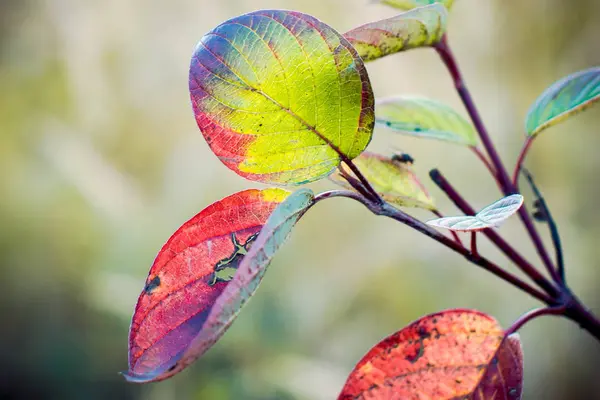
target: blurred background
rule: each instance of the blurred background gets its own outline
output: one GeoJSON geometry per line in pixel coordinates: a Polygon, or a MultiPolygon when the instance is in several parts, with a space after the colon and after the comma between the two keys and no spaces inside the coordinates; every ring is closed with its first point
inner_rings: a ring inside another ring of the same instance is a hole
{"type": "MultiPolygon", "coordinates": [[[[117,372],[127,369],[127,335],[132,310],[156,252],[178,226],[210,203],[238,190],[257,186],[226,169],[209,150],[194,122],[187,90],[189,57],[199,37],[225,19],[260,8],[294,9],[312,14],[343,32],[362,23],[395,15],[395,10],[364,0],[175,0],[168,2],[137,0],[1,0],[0,5],[0,399],[333,399],[353,366],[373,344],[422,315],[447,308],[471,307],[493,314],[506,326],[536,302],[433,242],[392,221],[372,216],[361,206],[343,198],[324,202],[307,214],[272,265],[260,289],[222,340],[192,367],[166,382],[141,386],[127,384],[117,372]]],[[[480,110],[504,159],[511,167],[523,140],[523,119],[530,104],[545,87],[565,75],[600,63],[600,2],[596,0],[457,0],[449,21],[450,39],[480,110]]],[[[600,110],[600,105],[541,135],[527,160],[561,228],[570,285],[595,312],[600,314],[600,227],[599,136],[600,110]]],[[[528,325],[521,332],[525,353],[525,399],[600,399],[600,344],[569,321],[547,318],[528,325]]],[[[446,215],[457,211],[429,181],[426,171],[438,166],[478,209],[500,196],[488,175],[471,153],[456,146],[408,138],[377,129],[371,148],[377,151],[406,150],[416,159],[416,168],[446,215]]],[[[415,50],[367,65],[377,98],[400,93],[434,97],[463,110],[445,70],[432,50],[415,50]]],[[[540,263],[515,218],[501,230],[531,260],[540,263]]],[[[485,242],[481,251],[506,266],[508,262],[485,242]]],[[[316,191],[332,187],[327,181],[313,185],[316,191]]]]}

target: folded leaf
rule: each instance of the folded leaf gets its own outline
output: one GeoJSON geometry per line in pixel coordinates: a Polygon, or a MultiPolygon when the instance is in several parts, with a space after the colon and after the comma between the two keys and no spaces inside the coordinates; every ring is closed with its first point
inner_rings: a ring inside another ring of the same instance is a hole
{"type": "Polygon", "coordinates": [[[370,141],[374,122],[372,89],[364,64],[351,44],[331,27],[312,17],[298,12],[275,10],[262,10],[236,17],[218,26],[201,39],[193,55],[190,67],[189,86],[194,113],[199,127],[212,150],[226,166],[247,179],[278,184],[300,184],[321,179],[333,171],[339,164],[342,155],[351,159],[361,153],[370,141]]]}
{"type": "Polygon", "coordinates": [[[519,335],[515,333],[505,338],[493,360],[489,365],[484,376],[473,393],[472,400],[517,400],[521,399],[523,386],[523,354],[519,335]]]}
{"type": "MultiPolygon", "coordinates": [[[[418,179],[410,166],[404,163],[376,154],[368,152],[363,152],[360,156],[355,159],[354,163],[384,200],[399,206],[424,208],[431,210],[435,209],[434,201],[418,179]]],[[[337,170],[330,177],[332,181],[342,186],[353,189],[337,170]]]]}
{"type": "Polygon", "coordinates": [[[474,216],[467,216],[445,217],[427,221],[428,225],[444,228],[455,231],[475,231],[493,227],[497,227],[508,218],[518,211],[523,203],[523,196],[517,194],[513,194],[497,201],[484,208],[474,216]]]}
{"type": "Polygon", "coordinates": [[[447,10],[442,4],[432,4],[403,13],[395,17],[374,22],[360,26],[344,34],[345,38],[354,46],[364,61],[369,61],[402,51],[425,46],[432,46],[441,40],[446,30],[447,10]]]}
{"type": "MultiPolygon", "coordinates": [[[[498,350],[504,338],[504,331],[492,317],[474,310],[449,310],[427,316],[420,319],[382,341],[368,352],[356,366],[350,375],[338,399],[367,399],[376,400],[399,399],[429,399],[444,400],[469,398],[477,388],[498,350]]],[[[503,382],[489,380],[489,386],[501,387],[503,382]]]]}
{"type": "Polygon", "coordinates": [[[256,241],[260,231],[273,211],[290,193],[281,189],[246,190],[227,197],[210,205],[180,227],[160,250],[151,268],[144,288],[137,302],[131,324],[129,340],[129,370],[125,376],[129,381],[144,382],[164,379],[175,374],[183,368],[179,362],[187,352],[192,341],[204,328],[214,304],[227,287],[231,285],[242,260],[256,241]]]}
{"type": "Polygon", "coordinates": [[[529,136],[534,136],[538,134],[543,130],[560,122],[573,115],[583,110],[600,99],[600,67],[595,67],[572,74],[558,81],[544,91],[537,99],[531,107],[526,117],[526,131],[529,136]]]}
{"type": "Polygon", "coordinates": [[[432,4],[436,3],[440,3],[448,9],[450,9],[454,1],[455,0],[379,0],[384,4],[388,5],[401,10],[409,10],[418,7],[432,4]]]}
{"type": "Polygon", "coordinates": [[[402,96],[378,100],[376,104],[376,124],[384,126],[397,132],[414,136],[436,139],[471,146],[476,146],[478,142],[476,132],[472,125],[463,117],[447,105],[430,99],[416,97],[402,96]]]}

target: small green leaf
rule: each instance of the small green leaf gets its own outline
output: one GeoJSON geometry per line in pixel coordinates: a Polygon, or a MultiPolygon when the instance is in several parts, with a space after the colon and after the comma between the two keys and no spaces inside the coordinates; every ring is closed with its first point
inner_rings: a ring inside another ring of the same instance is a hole
{"type": "Polygon", "coordinates": [[[474,216],[467,216],[445,217],[427,221],[428,225],[444,228],[455,231],[476,231],[493,227],[497,227],[508,218],[518,211],[523,203],[523,196],[518,194],[514,194],[499,200],[484,208],[474,216]]]}
{"type": "Polygon", "coordinates": [[[238,315],[241,309],[257,289],[273,256],[286,240],[294,226],[302,216],[314,203],[314,193],[308,189],[300,189],[290,195],[275,208],[250,248],[241,261],[233,278],[223,290],[221,294],[216,300],[208,315],[203,327],[182,356],[178,364],[180,368],[193,362],[198,356],[202,354],[221,337],[238,315]]]}
{"type": "MultiPolygon", "coordinates": [[[[367,152],[363,152],[360,156],[355,159],[354,163],[383,199],[398,206],[415,207],[431,210],[435,209],[434,202],[414,173],[408,164],[393,160],[377,154],[367,152]]],[[[330,177],[332,181],[342,186],[352,189],[352,188],[337,170],[330,177]]]]}
{"type": "Polygon", "coordinates": [[[471,146],[477,146],[477,133],[472,125],[463,117],[447,105],[427,98],[404,96],[399,96],[378,100],[376,104],[376,124],[387,127],[397,132],[414,136],[436,139],[471,146]]]}
{"type": "Polygon", "coordinates": [[[394,17],[366,24],[351,30],[343,35],[354,46],[364,61],[369,61],[402,51],[425,46],[432,46],[441,40],[446,30],[447,10],[442,4],[434,4],[417,8],[394,17]]]}
{"type": "Polygon", "coordinates": [[[452,6],[455,0],[380,0],[382,4],[386,4],[397,9],[404,10],[404,11],[413,9],[414,8],[432,4],[439,3],[443,5],[449,10],[452,6]]]}
{"type": "Polygon", "coordinates": [[[529,136],[535,136],[543,130],[564,120],[570,116],[582,111],[600,99],[600,67],[595,67],[572,74],[556,82],[544,91],[537,99],[529,110],[526,119],[526,131],[529,136]]]}
{"type": "Polygon", "coordinates": [[[370,142],[374,123],[373,96],[370,82],[363,61],[349,42],[333,28],[310,16],[297,12],[277,10],[262,10],[239,16],[223,23],[206,34],[196,47],[190,64],[189,87],[193,109],[198,125],[211,149],[226,166],[247,179],[269,183],[298,185],[324,178],[336,168],[344,156],[351,159],[360,154],[370,142]]]}

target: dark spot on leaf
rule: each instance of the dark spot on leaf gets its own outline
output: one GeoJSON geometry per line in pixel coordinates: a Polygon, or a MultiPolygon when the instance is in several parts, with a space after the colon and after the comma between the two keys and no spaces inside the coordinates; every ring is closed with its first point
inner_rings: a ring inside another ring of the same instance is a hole
{"type": "Polygon", "coordinates": [[[175,365],[171,366],[168,370],[168,372],[171,372],[176,369],[177,365],[176,363],[175,365]]]}
{"type": "Polygon", "coordinates": [[[148,282],[144,288],[144,292],[147,294],[151,294],[156,288],[160,286],[161,282],[159,276],[155,276],[150,282],[148,282]]]}

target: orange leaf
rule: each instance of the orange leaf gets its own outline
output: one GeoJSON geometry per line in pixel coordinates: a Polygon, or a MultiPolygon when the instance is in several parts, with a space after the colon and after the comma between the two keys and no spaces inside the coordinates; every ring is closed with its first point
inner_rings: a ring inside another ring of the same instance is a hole
{"type": "Polygon", "coordinates": [[[350,375],[338,399],[429,399],[444,400],[470,398],[492,362],[504,338],[504,332],[495,319],[479,311],[455,309],[425,316],[385,339],[368,352],[358,364],[350,375]]]}

